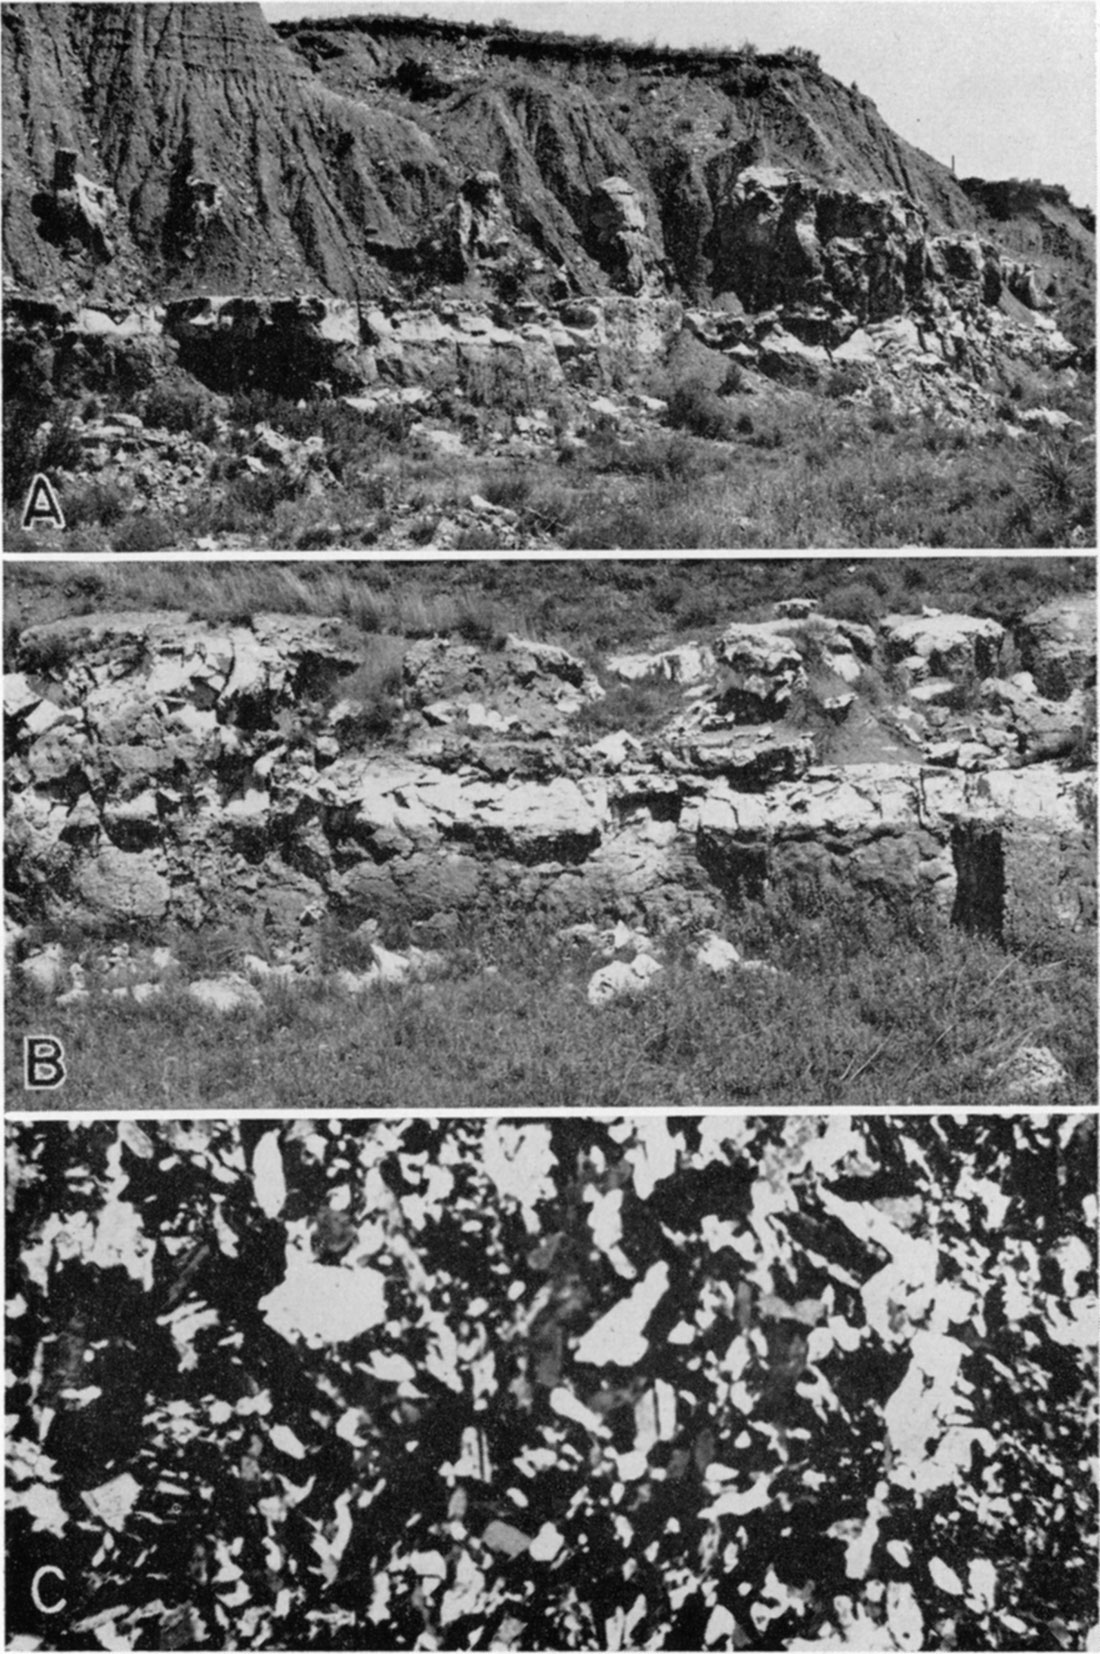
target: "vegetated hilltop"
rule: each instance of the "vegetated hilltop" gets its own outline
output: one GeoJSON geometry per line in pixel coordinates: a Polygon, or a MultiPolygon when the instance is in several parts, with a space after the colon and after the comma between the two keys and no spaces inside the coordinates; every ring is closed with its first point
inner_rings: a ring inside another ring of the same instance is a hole
{"type": "MultiPolygon", "coordinates": [[[[380,579],[376,571],[229,568],[207,587],[185,583],[196,609],[109,607],[120,582],[93,570],[42,572],[9,608],[7,893],[17,965],[8,1036],[46,1020],[70,1043],[80,1073],[65,1101],[101,1100],[98,1046],[107,1036],[147,1049],[133,1083],[168,1052],[187,1100],[329,1101],[655,1102],[806,1101],[963,1103],[1092,1098],[1095,1079],[1095,597],[1085,568],[978,569],[969,590],[985,613],[945,612],[920,598],[961,592],[952,569],[912,563],[851,580],[822,564],[812,575],[822,599],[792,592],[797,567],[707,565],[618,569],[619,597],[694,609],[690,631],[579,653],[510,627],[484,581],[380,579]],[[52,601],[77,612],[35,623],[52,601]]],[[[564,566],[529,594],[569,614],[590,570],[564,566]]],[[[173,601],[168,570],[131,575],[131,600],[173,601]]],[[[611,623],[613,591],[591,586],[611,623]]]]}
{"type": "Polygon", "coordinates": [[[1092,232],[1056,190],[981,194],[889,131],[866,96],[826,75],[810,52],[685,52],[378,16],[271,28],[247,5],[10,5],[4,30],[5,502],[19,505],[38,470],[57,481],[68,533],[38,542],[53,549],[153,551],[179,545],[436,546],[467,550],[745,546],[1080,545],[1091,535],[1092,232]]]}

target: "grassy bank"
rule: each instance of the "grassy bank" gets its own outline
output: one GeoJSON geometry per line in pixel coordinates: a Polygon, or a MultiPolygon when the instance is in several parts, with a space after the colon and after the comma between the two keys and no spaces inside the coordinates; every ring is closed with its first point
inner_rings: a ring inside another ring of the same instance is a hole
{"type": "Polygon", "coordinates": [[[920,612],[922,605],[994,618],[1009,626],[1037,605],[1059,594],[1095,590],[1095,560],[1091,557],[926,557],[843,559],[816,558],[568,561],[539,558],[421,563],[411,558],[384,563],[272,562],[107,562],[92,567],[20,563],[5,568],[6,639],[11,645],[22,628],[68,615],[169,608],[215,622],[266,612],[299,613],[338,617],[368,633],[383,632],[412,638],[466,631],[517,632],[604,654],[658,639],[710,634],[733,618],[767,618],[776,600],[797,596],[814,597],[831,616],[869,624],[888,612],[920,612]]]}
{"type": "Polygon", "coordinates": [[[1008,1100],[994,1070],[1023,1046],[1047,1045],[1071,1076],[1058,1102],[1081,1106],[1095,1101],[1096,1003],[1094,949],[1083,939],[1067,938],[1024,956],[905,911],[891,917],[871,910],[748,908],[727,928],[740,947],[771,962],[779,973],[707,974],[670,946],[665,969],[646,993],[599,1008],[588,1005],[584,989],[594,961],[588,951],[523,917],[484,926],[455,950],[438,980],[348,999],[323,979],[297,987],[265,988],[263,1010],[218,1018],[200,1010],[178,987],[145,1008],[102,996],[59,1010],[22,987],[9,997],[6,1039],[8,1102],[28,1106],[173,1108],[177,1106],[447,1108],[617,1108],[720,1105],[979,1106],[1008,1100]],[[19,1041],[25,1032],[57,1034],[66,1044],[70,1083],[55,1095],[22,1092],[19,1041]]]}

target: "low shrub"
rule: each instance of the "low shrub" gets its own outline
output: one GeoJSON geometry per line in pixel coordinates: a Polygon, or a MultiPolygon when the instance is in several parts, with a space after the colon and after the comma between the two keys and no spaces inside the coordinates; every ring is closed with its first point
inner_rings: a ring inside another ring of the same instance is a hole
{"type": "Polygon", "coordinates": [[[523,521],[528,528],[555,538],[561,535],[570,525],[577,513],[579,500],[576,490],[557,483],[533,484],[523,510],[523,521]]]}
{"type": "Polygon", "coordinates": [[[637,737],[653,734],[684,708],[683,687],[666,679],[647,679],[630,683],[612,682],[602,700],[587,703],[574,720],[573,728],[581,739],[596,740],[604,735],[623,730],[637,737]]]}
{"type": "Polygon", "coordinates": [[[361,664],[352,672],[334,682],[324,694],[324,704],[329,709],[343,702],[350,703],[351,709],[346,721],[356,733],[367,739],[383,738],[394,730],[404,710],[403,679],[404,639],[386,635],[376,635],[370,639],[361,664]]]}
{"type": "Polygon", "coordinates": [[[616,443],[606,461],[607,466],[625,475],[651,477],[659,481],[684,482],[700,479],[715,469],[708,451],[701,443],[681,431],[671,436],[659,435],[643,437],[630,444],[616,443]]]}
{"type": "Polygon", "coordinates": [[[493,552],[503,549],[501,536],[498,530],[489,524],[476,524],[463,529],[456,540],[454,550],[461,552],[493,552]]]}
{"type": "Polygon", "coordinates": [[[78,647],[77,640],[67,634],[44,632],[21,637],[18,646],[19,670],[25,673],[60,680],[65,676],[70,663],[75,657],[78,647]]]}
{"type": "Polygon", "coordinates": [[[529,501],[534,484],[529,471],[517,469],[494,473],[483,480],[480,492],[490,503],[507,509],[522,511],[529,501]]]}
{"type": "Polygon", "coordinates": [[[484,358],[472,358],[464,365],[463,388],[473,409],[485,408],[498,415],[526,414],[535,406],[541,390],[540,384],[532,379],[530,371],[521,358],[514,359],[502,352],[495,352],[484,358]]]}
{"type": "Polygon", "coordinates": [[[742,393],[745,388],[745,375],[740,363],[730,360],[724,379],[719,387],[719,393],[724,396],[742,393]]]}
{"type": "Polygon", "coordinates": [[[832,370],[825,384],[824,393],[829,399],[838,400],[855,395],[863,388],[866,378],[864,371],[855,363],[844,363],[832,370]]]}
{"type": "Polygon", "coordinates": [[[133,508],[133,497],[130,491],[114,480],[97,481],[72,484],[62,491],[60,502],[68,528],[97,524],[109,529],[122,521],[133,508]]]}
{"type": "Polygon", "coordinates": [[[715,391],[711,390],[699,379],[691,379],[678,385],[669,396],[667,418],[669,424],[703,438],[730,441],[736,433],[736,416],[715,391]]]}
{"type": "Polygon", "coordinates": [[[216,434],[216,418],[218,405],[205,388],[198,384],[176,383],[168,381],[151,388],[139,401],[141,417],[147,426],[175,433],[190,433],[203,442],[210,442],[216,434]]]}
{"type": "Polygon", "coordinates": [[[882,597],[869,582],[852,582],[841,585],[831,592],[828,599],[829,614],[835,618],[871,626],[875,626],[884,612],[882,597]]]}
{"type": "Polygon", "coordinates": [[[481,605],[470,599],[464,599],[459,602],[452,629],[466,642],[485,648],[501,649],[506,639],[493,609],[481,605]]]}
{"type": "Polygon", "coordinates": [[[234,479],[215,506],[215,517],[220,528],[227,532],[251,528],[258,519],[270,519],[281,502],[297,499],[301,491],[301,481],[285,470],[258,475],[246,474],[234,479]]]}
{"type": "Polygon", "coordinates": [[[162,551],[176,544],[179,530],[168,520],[157,513],[133,515],[123,520],[111,535],[111,548],[117,553],[147,554],[162,551]]]}

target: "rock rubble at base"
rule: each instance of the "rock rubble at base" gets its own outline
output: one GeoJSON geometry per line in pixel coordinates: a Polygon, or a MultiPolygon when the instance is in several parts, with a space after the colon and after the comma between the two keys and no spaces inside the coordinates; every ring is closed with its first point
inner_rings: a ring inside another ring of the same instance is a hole
{"type": "MultiPolygon", "coordinates": [[[[840,399],[870,411],[888,406],[891,416],[924,415],[969,435],[1047,429],[1073,441],[1072,422],[1055,410],[1034,408],[1011,424],[993,387],[1002,373],[1043,368],[1072,381],[1074,350],[1041,311],[1009,316],[984,304],[960,314],[943,301],[919,318],[907,315],[859,326],[848,312],[828,323],[829,344],[810,343],[812,311],[772,307],[750,316],[690,307],[665,293],[610,294],[501,308],[465,296],[425,304],[364,307],[317,294],[197,299],[112,313],[93,306],[11,296],[4,309],[5,351],[25,382],[32,361],[44,395],[79,396],[87,412],[70,422],[80,457],[53,478],[61,488],[80,482],[115,487],[128,510],[180,523],[181,544],[189,543],[182,520],[206,495],[241,478],[270,479],[276,489],[303,499],[339,491],[320,436],[290,438],[261,423],[230,429],[229,398],[215,391],[253,385],[272,362],[280,365],[279,395],[340,398],[371,422],[402,417],[408,450],[441,463],[568,462],[610,428],[628,448],[662,429],[665,402],[621,385],[652,375],[668,357],[696,342],[727,358],[747,398],[787,395],[782,386],[823,382],[839,369],[857,368],[840,399]],[[206,395],[209,413],[196,432],[164,430],[151,415],[110,411],[118,382],[154,388],[182,372],[195,395],[206,395]]],[[[452,549],[471,536],[490,536],[498,550],[553,543],[553,535],[472,493],[428,520],[408,502],[387,499],[386,542],[452,549]]],[[[369,530],[332,519],[316,530],[332,547],[369,530]]],[[[238,543],[222,533],[202,536],[206,550],[238,543]]]]}

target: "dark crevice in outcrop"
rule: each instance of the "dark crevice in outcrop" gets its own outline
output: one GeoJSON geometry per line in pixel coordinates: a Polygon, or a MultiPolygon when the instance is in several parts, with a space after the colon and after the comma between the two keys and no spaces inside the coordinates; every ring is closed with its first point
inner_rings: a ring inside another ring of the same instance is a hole
{"type": "Polygon", "coordinates": [[[704,831],[697,835],[696,848],[699,863],[727,904],[735,906],[744,901],[763,901],[768,887],[768,855],[765,847],[736,845],[718,841],[704,831]]]}
{"type": "Polygon", "coordinates": [[[956,894],[951,922],[968,931],[1002,940],[1005,926],[1006,885],[1003,834],[1001,826],[978,821],[956,824],[951,836],[951,852],[957,880],[956,894]]]}

